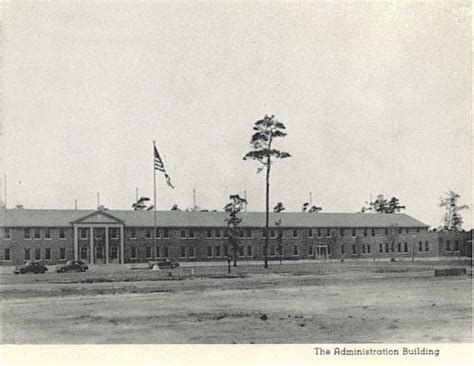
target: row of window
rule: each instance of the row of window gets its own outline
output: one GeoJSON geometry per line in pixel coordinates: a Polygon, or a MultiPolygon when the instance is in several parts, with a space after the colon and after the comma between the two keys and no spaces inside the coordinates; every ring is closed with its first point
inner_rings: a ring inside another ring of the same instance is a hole
{"type": "Polygon", "coordinates": [[[452,247],[451,242],[450,240],[446,240],[446,251],[450,252],[451,251],[460,251],[460,249],[459,240],[454,240],[453,244],[455,244],[452,247]]]}
{"type": "MultiPolygon", "coordinates": [[[[45,261],[51,260],[52,256],[53,248],[24,248],[24,260],[47,260],[45,261]]],[[[11,252],[10,248],[4,248],[4,254],[3,258],[6,262],[11,260],[11,252]]],[[[66,248],[59,248],[59,260],[66,260],[66,248]]]]}
{"type": "MultiPolygon", "coordinates": [[[[24,239],[42,239],[42,230],[39,228],[24,228],[24,239]]],[[[52,233],[55,231],[51,228],[44,228],[43,230],[45,239],[52,239],[52,233]]],[[[57,236],[61,239],[65,239],[66,237],[65,232],[65,228],[58,228],[57,231],[57,236]]],[[[6,239],[10,239],[11,237],[10,228],[4,228],[3,231],[3,238],[6,239]]]]}
{"type": "MultiPolygon", "coordinates": [[[[52,239],[52,228],[24,228],[24,239],[40,239],[43,237],[46,239],[52,239]]],[[[338,232],[334,229],[317,228],[307,230],[307,237],[311,238],[316,237],[329,237],[333,236],[338,232]]],[[[155,230],[155,238],[170,238],[169,228],[155,228],[145,228],[145,238],[152,238],[155,230]]],[[[205,229],[206,238],[226,238],[230,235],[227,229],[210,229],[205,229]]],[[[195,229],[179,229],[179,238],[195,238],[195,229]]],[[[376,229],[350,229],[353,237],[357,237],[357,230],[363,230],[363,236],[376,236],[376,229]]],[[[269,229],[269,238],[283,237],[284,230],[269,229]]],[[[80,239],[88,239],[90,234],[90,228],[79,228],[79,235],[80,239]]],[[[242,238],[252,238],[252,229],[239,229],[239,236],[242,238]]],[[[119,228],[110,228],[110,238],[114,239],[118,239],[120,235],[119,228]]],[[[94,228],[94,234],[95,238],[102,238],[105,234],[105,229],[101,228],[94,228]]],[[[3,239],[11,239],[10,228],[4,228],[3,233],[3,239]]],[[[129,228],[131,240],[137,238],[137,228],[129,228]]],[[[65,239],[65,228],[59,228],[57,234],[60,239],[65,239]]],[[[300,229],[292,229],[292,237],[298,238],[300,229]]],[[[344,237],[348,229],[339,229],[339,236],[344,237]]],[[[409,229],[398,228],[398,231],[400,235],[405,230],[405,233],[409,233],[409,229]]],[[[385,227],[384,232],[385,236],[389,234],[389,229],[385,227]]],[[[266,230],[262,228],[262,236],[266,238],[266,230]]],[[[421,229],[414,229],[417,233],[421,229]]]]}

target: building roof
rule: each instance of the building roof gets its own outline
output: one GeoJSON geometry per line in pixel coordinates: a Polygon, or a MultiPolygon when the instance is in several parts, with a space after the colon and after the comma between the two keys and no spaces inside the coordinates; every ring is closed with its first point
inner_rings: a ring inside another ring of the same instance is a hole
{"type": "MultiPolygon", "coordinates": [[[[116,218],[118,223],[123,222],[125,226],[137,227],[154,226],[154,211],[110,210],[105,211],[89,210],[30,209],[11,209],[0,212],[0,226],[13,227],[64,227],[71,226],[73,222],[91,222],[91,218],[97,215],[97,222],[102,222],[100,218],[106,218],[110,223],[110,218],[116,218]]],[[[275,220],[281,219],[281,227],[305,227],[358,228],[362,227],[375,228],[380,228],[393,226],[415,228],[427,228],[427,225],[406,214],[356,213],[320,213],[283,212],[270,214],[270,226],[274,226],[275,220]]],[[[196,212],[174,211],[156,211],[157,227],[226,227],[225,219],[229,216],[224,212],[196,212]]],[[[265,212],[243,212],[238,215],[242,218],[241,227],[265,227],[265,212]]]]}

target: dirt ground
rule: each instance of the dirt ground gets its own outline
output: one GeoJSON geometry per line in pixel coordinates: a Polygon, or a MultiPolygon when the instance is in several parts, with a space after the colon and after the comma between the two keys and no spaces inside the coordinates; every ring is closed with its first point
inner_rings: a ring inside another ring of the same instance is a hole
{"type": "Polygon", "coordinates": [[[189,268],[182,268],[171,277],[165,272],[157,273],[147,270],[98,271],[85,274],[57,274],[16,276],[12,274],[2,274],[1,292],[2,296],[2,344],[42,344],[46,343],[75,344],[163,344],[190,343],[194,344],[343,343],[407,343],[472,342],[472,281],[471,268],[467,265],[468,275],[448,277],[433,277],[434,268],[453,266],[460,267],[461,263],[418,263],[371,263],[343,264],[337,263],[275,266],[268,272],[242,264],[228,277],[225,268],[196,268],[192,276],[189,268]]]}

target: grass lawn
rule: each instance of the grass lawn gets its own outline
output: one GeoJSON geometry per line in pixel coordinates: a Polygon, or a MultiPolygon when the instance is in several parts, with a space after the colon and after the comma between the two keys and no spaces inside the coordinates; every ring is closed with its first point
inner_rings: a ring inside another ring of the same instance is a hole
{"type": "Polygon", "coordinates": [[[88,273],[29,275],[15,275],[5,272],[1,275],[2,311],[2,344],[26,343],[37,344],[50,343],[85,344],[134,343],[138,344],[181,343],[207,344],[258,343],[405,343],[472,342],[472,307],[471,268],[467,262],[456,261],[430,262],[320,262],[280,265],[274,262],[267,271],[260,266],[241,264],[228,276],[226,266],[179,267],[169,276],[167,271],[158,272],[144,269],[132,270],[121,267],[97,267],[88,273]],[[468,275],[448,277],[433,277],[434,268],[451,267],[467,267],[468,275]]]}

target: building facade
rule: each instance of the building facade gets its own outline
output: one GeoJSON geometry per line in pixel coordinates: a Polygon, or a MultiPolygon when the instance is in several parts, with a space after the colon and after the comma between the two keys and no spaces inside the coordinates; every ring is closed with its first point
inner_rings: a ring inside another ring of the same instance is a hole
{"type": "MultiPolygon", "coordinates": [[[[0,219],[1,239],[0,260],[3,265],[17,265],[29,260],[39,260],[47,264],[55,264],[70,259],[79,259],[91,264],[118,264],[147,262],[167,258],[174,258],[180,261],[224,261],[234,252],[228,241],[228,229],[225,223],[226,212],[199,212],[157,211],[155,224],[155,212],[92,210],[36,210],[16,209],[2,211],[0,219]]],[[[391,258],[436,257],[440,255],[455,256],[465,255],[466,234],[460,233],[455,235],[430,232],[427,225],[405,214],[339,213],[272,213],[270,219],[268,256],[270,260],[284,259],[391,258]],[[282,220],[279,226],[273,224],[278,220],[282,220]]],[[[263,250],[265,239],[265,213],[241,213],[242,220],[237,253],[239,260],[261,260],[264,256],[263,250]]]]}

